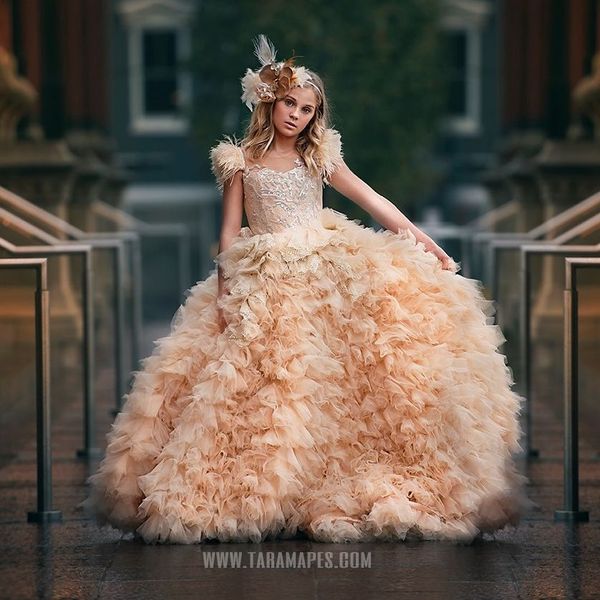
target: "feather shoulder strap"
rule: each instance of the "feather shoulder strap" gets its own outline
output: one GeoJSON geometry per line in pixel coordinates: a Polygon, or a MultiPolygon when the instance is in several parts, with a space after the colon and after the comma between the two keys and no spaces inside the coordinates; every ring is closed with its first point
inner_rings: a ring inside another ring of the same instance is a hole
{"type": "Polygon", "coordinates": [[[340,133],[336,130],[332,128],[327,128],[324,133],[319,147],[320,163],[324,182],[329,185],[331,176],[335,171],[343,162],[343,151],[341,137],[340,133]]]}
{"type": "Polygon", "coordinates": [[[226,135],[224,139],[211,148],[210,152],[211,170],[216,179],[218,189],[222,192],[224,188],[224,184],[233,178],[236,172],[245,168],[244,154],[238,141],[226,135]]]}

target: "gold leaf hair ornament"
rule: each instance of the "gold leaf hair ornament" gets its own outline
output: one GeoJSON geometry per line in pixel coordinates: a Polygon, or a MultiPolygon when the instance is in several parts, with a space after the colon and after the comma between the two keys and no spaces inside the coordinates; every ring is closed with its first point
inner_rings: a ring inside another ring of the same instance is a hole
{"type": "Polygon", "coordinates": [[[241,99],[251,111],[258,102],[266,102],[271,103],[284,97],[291,88],[312,85],[320,98],[320,90],[311,80],[310,76],[305,67],[294,65],[295,56],[280,62],[276,62],[276,51],[272,43],[264,34],[260,34],[254,42],[254,52],[262,67],[255,71],[249,68],[241,79],[243,93],[241,99]]]}

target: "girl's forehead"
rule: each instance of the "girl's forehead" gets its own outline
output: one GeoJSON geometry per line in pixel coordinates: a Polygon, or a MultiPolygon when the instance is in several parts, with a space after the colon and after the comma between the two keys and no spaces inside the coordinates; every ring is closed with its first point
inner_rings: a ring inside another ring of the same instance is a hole
{"type": "Polygon", "coordinates": [[[300,103],[312,104],[313,106],[317,106],[317,100],[315,92],[309,88],[296,87],[289,91],[286,97],[292,98],[300,103]]]}

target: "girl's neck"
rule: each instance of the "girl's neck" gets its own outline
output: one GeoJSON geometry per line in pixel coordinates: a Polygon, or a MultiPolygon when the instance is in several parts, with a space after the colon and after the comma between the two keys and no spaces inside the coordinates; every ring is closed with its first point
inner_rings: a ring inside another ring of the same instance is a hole
{"type": "Polygon", "coordinates": [[[296,153],[296,146],[297,136],[292,137],[288,137],[282,136],[276,132],[275,133],[274,140],[271,146],[271,150],[274,154],[279,155],[290,155],[296,153]]]}

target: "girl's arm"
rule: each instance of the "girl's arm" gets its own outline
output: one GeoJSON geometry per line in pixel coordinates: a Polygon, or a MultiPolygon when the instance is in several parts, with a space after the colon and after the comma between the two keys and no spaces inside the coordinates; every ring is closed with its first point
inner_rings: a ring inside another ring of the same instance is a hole
{"type": "MultiPolygon", "coordinates": [[[[223,199],[222,220],[219,245],[219,253],[229,248],[233,240],[239,235],[241,228],[243,213],[243,193],[242,172],[240,169],[229,182],[225,182],[223,189],[223,199]]],[[[226,292],[224,282],[222,271],[220,265],[218,267],[218,295],[220,296],[226,292]]]]}
{"type": "Polygon", "coordinates": [[[378,193],[349,169],[343,159],[330,178],[331,186],[337,191],[354,202],[366,211],[379,223],[387,229],[398,233],[400,229],[407,229],[411,231],[418,242],[422,242],[426,250],[431,252],[439,258],[444,269],[451,269],[453,261],[430,237],[417,227],[390,201],[378,193]]]}

